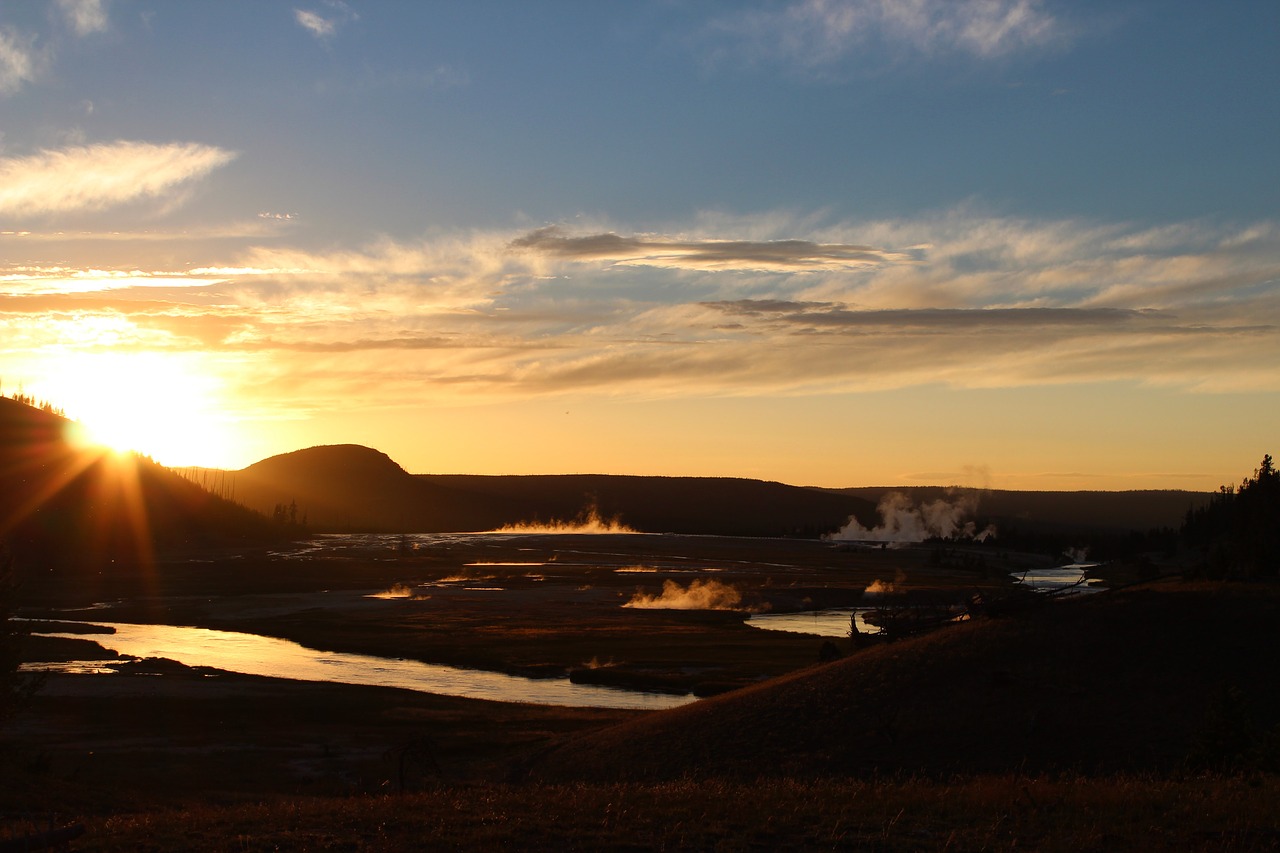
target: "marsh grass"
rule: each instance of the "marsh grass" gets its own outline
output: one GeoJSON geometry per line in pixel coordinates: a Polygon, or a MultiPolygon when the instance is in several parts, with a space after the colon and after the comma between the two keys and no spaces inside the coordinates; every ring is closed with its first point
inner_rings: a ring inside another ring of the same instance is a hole
{"type": "Polygon", "coordinates": [[[135,812],[87,820],[88,832],[77,850],[388,850],[421,849],[706,850],[847,849],[893,851],[941,850],[1146,851],[1227,850],[1276,850],[1280,837],[1275,808],[1280,790],[1276,777],[1027,777],[1008,775],[939,780],[911,779],[873,781],[768,779],[755,782],[707,780],[641,784],[455,785],[407,795],[288,799],[259,803],[135,812]]]}

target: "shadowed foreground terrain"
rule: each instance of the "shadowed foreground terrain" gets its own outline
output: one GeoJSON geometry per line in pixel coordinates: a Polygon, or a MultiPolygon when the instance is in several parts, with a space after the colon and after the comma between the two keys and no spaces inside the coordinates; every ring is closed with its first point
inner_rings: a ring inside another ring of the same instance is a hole
{"type": "Polygon", "coordinates": [[[1028,772],[1136,773],[1272,765],[1280,758],[1280,689],[1267,638],[1280,613],[1278,589],[1167,583],[1045,604],[1011,617],[982,619],[905,641],[877,646],[844,659],[691,705],[636,719],[564,743],[531,765],[535,778],[565,780],[665,780],[689,777],[823,777],[921,773],[940,778],[953,774],[1028,772]]]}
{"type": "Polygon", "coordinates": [[[499,846],[551,849],[1270,850],[1280,845],[1276,767],[1280,691],[1268,653],[1280,595],[1273,586],[1163,582],[953,626],[929,635],[873,647],[695,704],[662,712],[594,711],[488,703],[382,689],[284,682],[170,669],[163,676],[125,675],[118,691],[103,691],[67,675],[54,678],[23,721],[24,743],[8,745],[3,795],[15,814],[56,815],[87,827],[75,849],[311,850],[490,849],[499,846]]]}

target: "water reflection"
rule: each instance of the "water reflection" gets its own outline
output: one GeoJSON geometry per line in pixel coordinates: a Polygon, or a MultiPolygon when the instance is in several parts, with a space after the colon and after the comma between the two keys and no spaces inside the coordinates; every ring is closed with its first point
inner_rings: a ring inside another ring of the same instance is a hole
{"type": "Polygon", "coordinates": [[[1101,579],[1090,577],[1090,571],[1099,567],[1099,563],[1074,563],[1054,568],[1034,570],[1023,573],[1016,573],[1012,576],[1021,584],[1037,592],[1056,593],[1070,592],[1070,594],[1099,592],[1103,589],[1101,579]]]}
{"type": "Polygon", "coordinates": [[[855,616],[860,633],[875,634],[880,632],[880,627],[867,622],[864,616],[875,608],[834,608],[829,609],[788,613],[753,614],[745,621],[748,626],[764,629],[807,634],[824,637],[849,637],[850,617],[855,616]]]}
{"type": "MultiPolygon", "coordinates": [[[[118,623],[92,623],[116,631],[111,635],[93,635],[95,640],[125,656],[167,658],[191,666],[206,666],[233,672],[278,678],[400,688],[482,700],[565,706],[656,710],[694,702],[694,697],[647,693],[594,685],[575,684],[566,679],[534,679],[500,673],[412,661],[310,649],[290,641],[251,634],[189,627],[118,623]]],[[[53,637],[84,638],[83,634],[50,632],[53,637]]]]}

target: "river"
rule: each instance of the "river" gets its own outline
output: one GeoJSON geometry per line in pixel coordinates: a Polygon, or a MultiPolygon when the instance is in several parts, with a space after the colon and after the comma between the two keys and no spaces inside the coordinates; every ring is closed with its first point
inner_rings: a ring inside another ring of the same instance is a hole
{"type": "MultiPolygon", "coordinates": [[[[191,666],[205,666],[236,673],[289,679],[399,688],[467,698],[558,706],[656,710],[694,702],[695,697],[634,691],[618,688],[574,683],[565,678],[536,679],[502,673],[405,660],[311,649],[291,641],[245,633],[179,626],[119,623],[84,623],[114,630],[113,634],[50,633],[46,636],[90,639],[127,656],[142,658],[166,658],[191,666]]],[[[23,666],[30,670],[76,671],[78,667],[39,663],[23,666]]],[[[35,621],[33,633],[41,633],[35,621]]]]}

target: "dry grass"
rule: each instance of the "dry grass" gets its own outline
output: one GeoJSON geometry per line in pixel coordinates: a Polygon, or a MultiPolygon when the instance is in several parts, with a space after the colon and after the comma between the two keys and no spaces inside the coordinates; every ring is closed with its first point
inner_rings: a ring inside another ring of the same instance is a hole
{"type": "Polygon", "coordinates": [[[655,780],[695,776],[868,776],[879,773],[927,773],[937,779],[959,773],[1049,772],[1134,773],[1179,771],[1189,766],[1222,767],[1248,765],[1276,769],[1272,732],[1280,732],[1280,687],[1265,664],[1270,629],[1280,612],[1280,588],[1169,584],[1057,604],[1017,618],[981,620],[860,652],[840,661],[799,671],[752,687],[581,735],[551,752],[532,770],[544,780],[655,780]]]}
{"type": "Polygon", "coordinates": [[[256,804],[131,813],[91,819],[77,849],[110,851],[123,850],[402,850],[407,849],[712,850],[841,849],[893,851],[965,850],[1119,851],[1274,850],[1280,842],[1275,805],[1280,793],[1277,779],[1112,777],[1108,778],[990,776],[943,782],[924,780],[856,781],[680,781],[650,784],[460,785],[405,796],[293,799],[256,804]]]}

